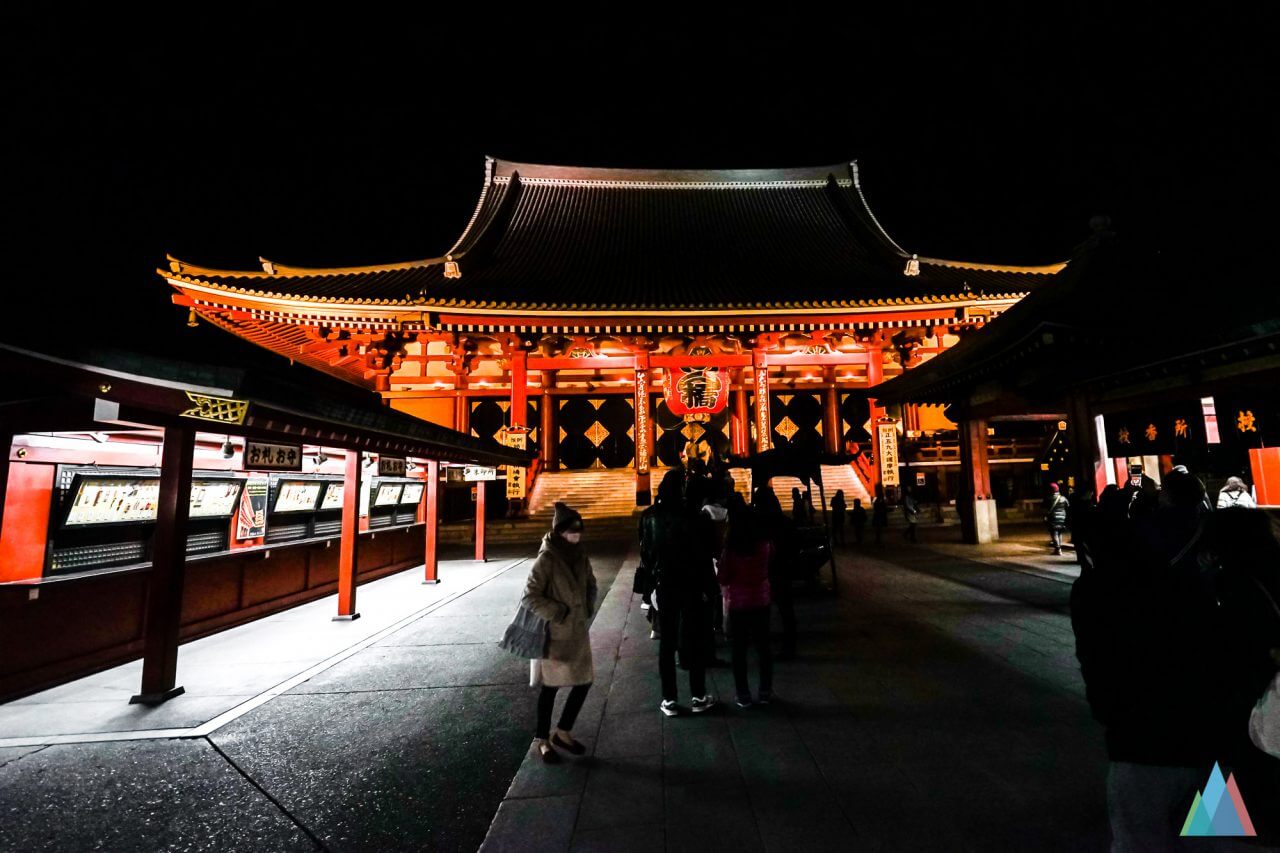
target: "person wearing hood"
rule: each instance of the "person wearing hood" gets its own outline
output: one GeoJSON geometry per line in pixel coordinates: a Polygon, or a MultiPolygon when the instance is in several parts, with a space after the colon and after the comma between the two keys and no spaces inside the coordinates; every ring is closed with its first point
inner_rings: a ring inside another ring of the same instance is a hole
{"type": "Polygon", "coordinates": [[[544,535],[540,550],[531,568],[521,604],[549,622],[549,644],[545,659],[532,661],[531,685],[541,686],[537,704],[536,747],[544,763],[557,763],[560,759],[555,746],[581,756],[587,749],[570,734],[594,678],[594,669],[587,623],[595,611],[597,584],[590,561],[581,545],[583,522],[578,512],[562,502],[556,502],[551,531],[544,535]],[[551,719],[558,688],[566,686],[571,689],[555,731],[551,731],[551,719]]]}
{"type": "Polygon", "coordinates": [[[1225,485],[1218,494],[1217,509],[1238,508],[1245,508],[1249,509],[1256,508],[1256,504],[1248,488],[1241,478],[1233,476],[1228,478],[1225,485]]]}

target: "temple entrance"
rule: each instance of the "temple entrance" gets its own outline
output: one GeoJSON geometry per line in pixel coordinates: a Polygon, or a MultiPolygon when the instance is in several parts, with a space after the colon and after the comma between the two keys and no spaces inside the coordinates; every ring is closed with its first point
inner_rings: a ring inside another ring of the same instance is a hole
{"type": "MultiPolygon", "coordinates": [[[[472,400],[469,423],[472,434],[481,438],[500,440],[500,431],[511,424],[509,414],[511,404],[509,400],[496,397],[472,400]]],[[[540,399],[532,398],[527,401],[525,425],[529,428],[527,443],[528,448],[538,447],[540,399]]]]}
{"type": "Polygon", "coordinates": [[[594,398],[575,396],[562,398],[558,402],[559,443],[557,455],[561,468],[572,469],[605,468],[625,468],[634,466],[635,447],[634,440],[634,404],[631,396],[614,396],[594,398]]]}
{"type": "Polygon", "coordinates": [[[785,392],[770,394],[770,417],[772,428],[771,442],[775,447],[790,444],[822,447],[823,411],[820,395],[812,392],[785,392]]]}
{"type": "Polygon", "coordinates": [[[671,467],[681,463],[681,455],[689,441],[701,445],[712,454],[720,458],[727,458],[730,451],[730,440],[728,434],[730,411],[726,409],[709,417],[707,421],[686,423],[683,417],[672,413],[663,398],[655,396],[656,402],[654,418],[657,433],[656,444],[656,454],[661,465],[671,467]]]}

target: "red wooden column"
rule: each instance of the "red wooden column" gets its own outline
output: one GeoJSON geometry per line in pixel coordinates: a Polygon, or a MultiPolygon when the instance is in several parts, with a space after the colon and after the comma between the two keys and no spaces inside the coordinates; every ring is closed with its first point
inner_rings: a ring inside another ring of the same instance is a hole
{"type": "MultiPolygon", "coordinates": [[[[871,445],[877,461],[876,465],[872,466],[872,481],[871,485],[873,495],[876,486],[880,485],[879,449],[878,445],[879,437],[876,432],[876,425],[880,418],[886,417],[884,408],[878,405],[876,398],[869,396],[868,400],[870,421],[872,425],[871,445]]],[[[879,346],[867,346],[867,383],[870,390],[883,381],[883,349],[879,346]]]]}
{"type": "MultiPolygon", "coordinates": [[[[528,430],[527,406],[527,351],[519,348],[510,352],[510,394],[509,427],[513,430],[528,430]]],[[[524,502],[523,498],[508,498],[508,517],[514,517],[520,514],[524,502]]]]}
{"type": "Polygon", "coordinates": [[[542,393],[540,407],[539,451],[542,459],[542,471],[556,470],[557,466],[556,454],[557,438],[554,399],[551,393],[556,383],[556,370],[541,370],[542,393]]]}
{"type": "Polygon", "coordinates": [[[334,621],[347,621],[359,618],[356,605],[359,534],[359,520],[362,456],[359,450],[350,449],[346,450],[339,562],[338,593],[338,611],[334,621]]]}
{"type": "Polygon", "coordinates": [[[183,693],[185,688],[176,685],[176,671],[186,558],[186,533],[189,511],[195,436],[194,426],[180,424],[164,428],[157,521],[152,550],[152,566],[148,575],[141,690],[129,700],[135,704],[157,705],[183,693]]]}
{"type": "Polygon", "coordinates": [[[771,446],[771,422],[770,411],[769,378],[766,351],[754,348],[752,355],[752,368],[753,386],[756,402],[756,448],[758,452],[768,451],[771,446]]]}
{"type": "Polygon", "coordinates": [[[982,544],[998,539],[998,522],[995,502],[991,494],[988,457],[987,421],[980,418],[967,418],[959,424],[961,474],[959,494],[956,499],[957,510],[960,515],[963,541],[972,544],[982,544]]]}
{"type": "Polygon", "coordinates": [[[734,369],[734,388],[732,392],[732,400],[733,410],[731,418],[731,451],[734,456],[746,456],[750,451],[750,426],[747,397],[747,387],[750,381],[748,377],[749,372],[738,369],[734,369]]]}
{"type": "Polygon", "coordinates": [[[841,452],[843,434],[842,423],[839,405],[839,396],[836,384],[836,374],[834,366],[827,366],[824,371],[827,384],[824,397],[824,438],[826,452],[834,454],[841,452]]]}
{"type": "Polygon", "coordinates": [[[650,411],[650,383],[649,360],[647,354],[639,354],[635,356],[634,391],[634,429],[636,506],[648,506],[652,501],[650,466],[653,444],[650,411]]]}
{"type": "Polygon", "coordinates": [[[454,421],[456,430],[466,435],[470,435],[469,416],[470,406],[466,391],[468,382],[466,373],[457,373],[456,379],[455,416],[454,421]]]}
{"type": "Polygon", "coordinates": [[[476,494],[475,536],[475,560],[481,562],[486,561],[485,539],[485,529],[486,481],[475,482],[476,494]]]}
{"type": "Polygon", "coordinates": [[[428,460],[426,464],[426,481],[423,498],[424,502],[423,516],[425,532],[424,565],[424,584],[439,584],[438,571],[438,526],[439,464],[438,460],[428,460]]]}

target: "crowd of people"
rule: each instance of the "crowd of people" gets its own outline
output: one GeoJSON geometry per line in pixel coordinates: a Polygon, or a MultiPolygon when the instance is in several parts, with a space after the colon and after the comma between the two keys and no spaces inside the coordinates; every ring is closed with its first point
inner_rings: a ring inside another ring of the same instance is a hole
{"type": "MultiPolygon", "coordinates": [[[[706,686],[706,668],[724,663],[716,657],[717,636],[731,644],[737,706],[744,708],[772,701],[772,662],[794,657],[797,633],[791,578],[800,543],[795,519],[787,517],[770,487],[756,488],[749,505],[726,472],[698,466],[668,470],[659,486],[654,504],[642,514],[639,527],[640,559],[634,590],[642,595],[653,629],[651,636],[659,642],[659,665],[662,688],[661,712],[672,717],[687,711],[680,703],[676,664],[688,671],[690,698],[688,712],[702,713],[718,704],[706,686]],[[781,617],[782,637],[779,653],[773,654],[770,635],[771,611],[776,606],[781,617]],[[747,661],[750,648],[755,650],[759,664],[757,692],[750,691],[747,661]]],[[[797,489],[798,513],[807,512],[797,489]]]]}
{"type": "MultiPolygon", "coordinates": [[[[1109,758],[1108,803],[1115,845],[1118,850],[1154,849],[1176,835],[1214,761],[1231,767],[1260,835],[1280,833],[1280,762],[1254,747],[1248,738],[1249,715],[1276,673],[1280,651],[1280,549],[1270,517],[1235,496],[1230,482],[1214,506],[1201,482],[1183,468],[1166,474],[1160,487],[1135,477],[1132,485],[1106,487],[1095,505],[1082,500],[1072,513],[1071,525],[1081,573],[1072,590],[1071,610],[1077,653],[1091,710],[1104,727],[1109,758]]],[[[1065,501],[1052,501],[1050,525],[1065,524],[1065,501]]]]}

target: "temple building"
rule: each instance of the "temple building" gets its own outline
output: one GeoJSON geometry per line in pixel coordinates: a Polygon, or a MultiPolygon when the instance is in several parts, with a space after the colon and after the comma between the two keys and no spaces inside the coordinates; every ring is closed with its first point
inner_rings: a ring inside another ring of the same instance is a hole
{"type": "MultiPolygon", "coordinates": [[[[876,385],[924,363],[1060,275],[1066,262],[1032,267],[940,259],[910,252],[886,233],[868,203],[857,163],[772,170],[640,170],[546,166],[487,159],[478,204],[452,248],[441,257],[356,267],[306,268],[263,259],[259,270],[212,269],[174,258],[160,273],[174,289],[173,301],[190,309],[190,322],[206,321],[298,362],[379,392],[389,406],[439,424],[537,451],[539,470],[624,469],[634,473],[636,503],[649,502],[651,469],[676,464],[683,454],[743,455],[794,441],[849,455],[862,487],[897,484],[899,456],[915,458],[955,428],[939,407],[877,406],[876,385]]],[[[525,484],[508,484],[517,507],[525,484]]],[[[946,498],[945,482],[929,482],[946,498]]]]}

